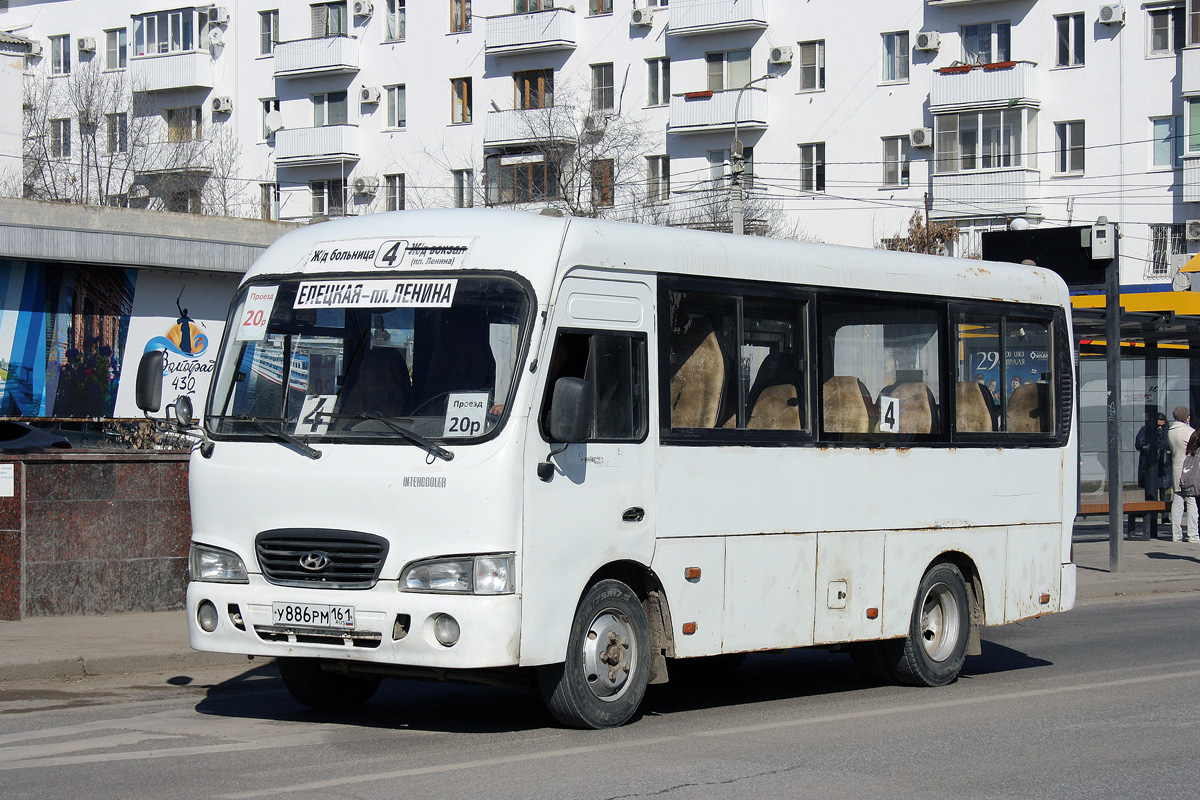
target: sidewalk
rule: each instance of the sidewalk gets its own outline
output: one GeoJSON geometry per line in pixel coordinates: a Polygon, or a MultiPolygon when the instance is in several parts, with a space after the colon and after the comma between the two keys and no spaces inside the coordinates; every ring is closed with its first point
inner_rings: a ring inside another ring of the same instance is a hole
{"type": "MultiPolygon", "coordinates": [[[[0,622],[0,685],[10,681],[60,679],[165,672],[180,673],[204,667],[226,667],[249,663],[245,656],[195,652],[188,646],[184,610],[166,612],[117,614],[106,616],[36,617],[17,622],[0,622]]],[[[1164,541],[1122,541],[1122,571],[1116,575],[1109,572],[1109,547],[1106,523],[1091,517],[1075,527],[1074,559],[1078,566],[1078,603],[1118,597],[1135,597],[1174,592],[1200,592],[1200,544],[1164,541]]]]}

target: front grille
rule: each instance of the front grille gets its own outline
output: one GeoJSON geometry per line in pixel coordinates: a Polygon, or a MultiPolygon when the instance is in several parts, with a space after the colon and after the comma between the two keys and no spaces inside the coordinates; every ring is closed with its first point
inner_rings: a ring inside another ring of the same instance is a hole
{"type": "Polygon", "coordinates": [[[266,580],[277,585],[313,588],[346,589],[368,589],[376,584],[388,551],[388,541],[381,537],[361,532],[323,529],[279,529],[262,532],[256,538],[256,551],[260,567],[266,580]]]}

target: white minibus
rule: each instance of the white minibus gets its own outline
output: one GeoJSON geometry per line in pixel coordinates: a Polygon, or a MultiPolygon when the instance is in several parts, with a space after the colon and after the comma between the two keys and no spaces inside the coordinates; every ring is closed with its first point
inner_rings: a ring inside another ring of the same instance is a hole
{"type": "MultiPolygon", "coordinates": [[[[456,209],[386,213],[314,224],[279,238],[244,277],[230,312],[189,472],[193,528],[186,604],[191,645],[200,650],[275,657],[289,693],[312,708],[346,708],[361,704],[387,675],[537,687],[559,722],[588,729],[620,725],[636,714],[647,687],[702,657],[811,646],[845,649],[872,679],[933,687],[955,681],[967,654],[979,652],[979,629],[1072,608],[1076,598],[1070,539],[1077,494],[1075,393],[1068,291],[1057,275],[1040,268],[572,218],[555,213],[456,209]]],[[[150,352],[139,369],[139,405],[149,413],[161,405],[162,354],[150,352]]],[[[167,406],[171,425],[191,425],[190,402],[167,406]]]]}

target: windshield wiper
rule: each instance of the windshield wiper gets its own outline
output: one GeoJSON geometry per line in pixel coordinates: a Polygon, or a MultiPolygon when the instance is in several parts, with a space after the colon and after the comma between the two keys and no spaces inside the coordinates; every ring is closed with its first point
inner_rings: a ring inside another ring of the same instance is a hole
{"type": "Polygon", "coordinates": [[[395,423],[389,418],[380,415],[363,412],[356,414],[341,414],[325,412],[319,412],[314,415],[332,420],[339,419],[356,419],[376,421],[381,423],[410,442],[423,448],[428,452],[447,461],[454,459],[454,453],[419,435],[395,423]]]}
{"type": "Polygon", "coordinates": [[[267,434],[280,438],[297,448],[305,455],[314,460],[320,458],[322,453],[295,436],[286,432],[283,428],[283,424],[286,420],[275,418],[262,418],[255,416],[243,414],[233,415],[215,415],[209,414],[209,418],[227,419],[250,422],[254,424],[267,434]],[[280,423],[280,427],[276,429],[267,425],[267,420],[280,423]]]}

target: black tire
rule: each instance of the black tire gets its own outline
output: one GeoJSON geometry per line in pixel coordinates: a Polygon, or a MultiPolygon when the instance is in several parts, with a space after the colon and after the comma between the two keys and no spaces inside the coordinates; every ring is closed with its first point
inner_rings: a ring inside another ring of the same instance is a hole
{"type": "Polygon", "coordinates": [[[649,625],[638,597],[627,585],[615,580],[602,580],[588,589],[579,603],[572,624],[565,663],[540,667],[538,671],[539,688],[550,712],[561,723],[570,727],[597,729],[620,726],[634,716],[644,696],[649,677],[650,659],[649,625]]]}
{"type": "MultiPolygon", "coordinates": [[[[895,680],[906,685],[934,687],[946,685],[956,680],[963,665],[970,626],[970,601],[963,575],[955,565],[949,562],[938,562],[931,566],[920,583],[914,605],[908,636],[903,640],[899,658],[893,669],[895,680]]],[[[889,642],[881,642],[885,652],[889,642]]]]}
{"type": "Polygon", "coordinates": [[[290,694],[299,702],[313,709],[329,711],[344,711],[359,707],[373,696],[381,682],[381,676],[368,676],[346,675],[323,670],[319,659],[287,657],[276,660],[284,684],[290,694]]]}

